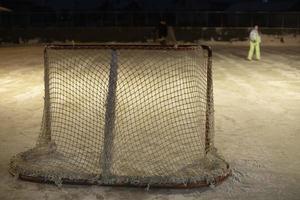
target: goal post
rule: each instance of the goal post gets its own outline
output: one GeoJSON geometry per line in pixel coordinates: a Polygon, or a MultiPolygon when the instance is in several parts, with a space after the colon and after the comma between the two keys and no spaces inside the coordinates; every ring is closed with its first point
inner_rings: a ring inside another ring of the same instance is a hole
{"type": "Polygon", "coordinates": [[[9,169],[10,173],[22,179],[45,182],[109,185],[129,185],[147,187],[199,187],[219,183],[229,176],[230,170],[229,165],[214,147],[214,118],[212,64],[212,52],[209,46],[201,45],[179,45],[176,49],[172,46],[148,45],[47,45],[44,52],[44,78],[45,86],[44,111],[41,130],[36,147],[25,152],[20,153],[12,158],[9,169]]]}

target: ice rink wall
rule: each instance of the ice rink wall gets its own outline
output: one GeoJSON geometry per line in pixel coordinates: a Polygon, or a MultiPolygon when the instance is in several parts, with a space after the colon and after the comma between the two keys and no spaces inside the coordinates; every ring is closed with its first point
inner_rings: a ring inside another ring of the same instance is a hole
{"type": "MultiPolygon", "coordinates": [[[[145,42],[153,41],[155,27],[110,27],[88,28],[6,28],[0,27],[0,43],[33,43],[56,42],[66,42],[74,40],[76,42],[111,42],[115,41],[122,42],[145,42]]],[[[243,41],[247,40],[250,28],[214,28],[192,27],[176,27],[175,30],[177,40],[187,42],[193,42],[199,40],[230,41],[243,41]]],[[[283,37],[286,35],[292,35],[295,37],[299,37],[300,33],[300,28],[261,28],[261,32],[267,35],[283,37]]]]}
{"type": "Polygon", "coordinates": [[[262,34],[283,37],[287,35],[295,37],[300,34],[300,12],[259,12],[255,13],[251,12],[221,12],[215,11],[211,12],[195,11],[153,12],[113,11],[108,12],[82,11],[78,12],[62,11],[52,12],[4,12],[0,13],[0,43],[28,43],[61,41],[62,42],[74,40],[76,42],[110,42],[114,41],[123,42],[144,42],[153,40],[155,27],[161,19],[166,20],[169,25],[175,27],[176,36],[178,41],[193,42],[197,40],[232,41],[242,41],[246,40],[251,29],[256,24],[260,26],[262,34]]]}

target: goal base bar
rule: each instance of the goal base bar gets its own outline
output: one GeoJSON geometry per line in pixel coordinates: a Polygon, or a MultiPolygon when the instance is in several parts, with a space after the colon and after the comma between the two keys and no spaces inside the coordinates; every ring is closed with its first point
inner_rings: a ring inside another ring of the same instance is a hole
{"type": "MultiPolygon", "coordinates": [[[[199,181],[183,183],[175,184],[165,183],[157,184],[159,183],[150,184],[146,184],[135,182],[134,181],[129,183],[123,182],[125,183],[113,183],[109,184],[101,183],[101,181],[92,181],[81,179],[74,179],[62,178],[61,181],[62,184],[75,185],[91,185],[108,186],[121,187],[125,186],[126,187],[138,187],[145,188],[149,187],[154,188],[170,188],[183,189],[196,188],[207,187],[211,185],[211,184],[204,180],[203,181],[199,181]]],[[[55,181],[52,181],[44,177],[38,176],[29,176],[20,174],[19,173],[18,178],[22,180],[27,181],[38,183],[56,184],[55,183],[55,181]]],[[[214,184],[212,185],[218,185],[220,184],[228,178],[231,174],[232,173],[228,166],[228,172],[222,176],[218,176],[214,178],[214,184]]],[[[9,173],[13,176],[16,176],[13,172],[9,173]]],[[[146,179],[150,179],[152,178],[148,178],[146,179]]]]}

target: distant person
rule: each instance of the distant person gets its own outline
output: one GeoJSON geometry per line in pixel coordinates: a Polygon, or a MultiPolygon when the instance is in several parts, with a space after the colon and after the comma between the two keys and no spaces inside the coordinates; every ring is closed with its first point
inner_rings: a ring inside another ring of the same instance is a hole
{"type": "Polygon", "coordinates": [[[251,30],[249,38],[250,40],[250,48],[248,54],[248,60],[252,60],[252,58],[255,50],[256,59],[259,60],[260,60],[260,48],[261,38],[258,31],[258,27],[257,24],[254,28],[254,29],[251,30]]]}
{"type": "Polygon", "coordinates": [[[175,46],[173,47],[177,48],[177,43],[174,30],[172,26],[168,26],[166,22],[167,21],[161,20],[157,28],[156,29],[156,34],[161,45],[166,45],[170,43],[170,42],[175,46]]]}
{"type": "Polygon", "coordinates": [[[167,36],[168,32],[168,29],[166,21],[162,20],[161,20],[158,26],[157,25],[156,33],[158,37],[158,41],[159,41],[161,45],[166,45],[167,42],[166,41],[167,36]]]}

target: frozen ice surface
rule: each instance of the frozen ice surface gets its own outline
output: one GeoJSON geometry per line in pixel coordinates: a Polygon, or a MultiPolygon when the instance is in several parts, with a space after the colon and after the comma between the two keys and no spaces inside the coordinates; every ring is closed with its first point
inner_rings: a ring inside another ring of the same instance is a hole
{"type": "Polygon", "coordinates": [[[63,185],[60,189],[54,185],[41,184],[21,181],[14,178],[8,173],[8,164],[12,156],[33,147],[39,132],[43,106],[43,47],[0,47],[0,176],[0,200],[17,199],[75,199],[95,200],[106,199],[173,199],[177,200],[190,199],[230,199],[295,200],[300,199],[300,78],[300,46],[284,45],[286,44],[262,46],[262,60],[249,62],[246,58],[248,47],[244,45],[220,45],[213,43],[213,49],[214,89],[216,128],[215,145],[230,164],[234,174],[219,186],[208,188],[186,190],[154,189],[146,190],[139,188],[63,185]]]}

